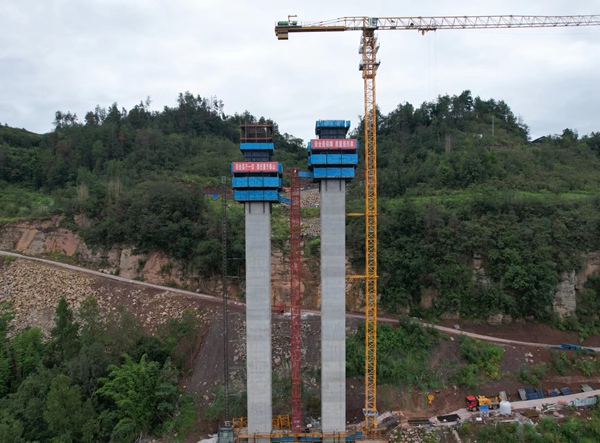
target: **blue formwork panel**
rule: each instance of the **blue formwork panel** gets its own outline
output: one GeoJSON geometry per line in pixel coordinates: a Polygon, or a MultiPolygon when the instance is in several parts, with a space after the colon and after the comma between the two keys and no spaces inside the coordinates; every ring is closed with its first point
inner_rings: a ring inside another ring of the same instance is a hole
{"type": "Polygon", "coordinates": [[[249,183],[250,187],[255,187],[276,188],[282,188],[282,179],[275,177],[249,177],[249,183]]]}
{"type": "Polygon", "coordinates": [[[316,128],[340,128],[338,127],[349,128],[350,126],[350,121],[342,120],[319,120],[317,121],[316,122],[316,128]]]}
{"type": "Polygon", "coordinates": [[[344,178],[349,179],[354,178],[355,174],[355,168],[313,168],[313,174],[315,179],[330,178],[344,178]]]}
{"type": "Polygon", "coordinates": [[[280,189],[282,186],[282,179],[275,177],[256,177],[249,176],[245,177],[232,177],[232,188],[275,188],[280,189]]]}
{"type": "Polygon", "coordinates": [[[240,149],[241,151],[250,150],[269,150],[273,151],[274,149],[274,143],[240,143],[240,149]]]}
{"type": "Polygon", "coordinates": [[[232,180],[232,188],[244,188],[249,187],[248,178],[249,177],[233,177],[232,180]]]}
{"type": "Polygon", "coordinates": [[[535,390],[531,387],[526,387],[525,390],[527,398],[527,400],[531,400],[538,399],[539,397],[537,391],[535,390]]]}
{"type": "Polygon", "coordinates": [[[308,165],[327,165],[325,164],[334,165],[358,165],[358,154],[311,154],[308,159],[308,165]]]}
{"type": "MultiPolygon", "coordinates": [[[[248,183],[248,187],[265,187],[265,177],[248,177],[247,180],[248,183]]],[[[276,182],[279,181],[275,177],[276,182]]]]}
{"type": "Polygon", "coordinates": [[[278,201],[278,190],[234,190],[234,199],[237,201],[278,201]]]}

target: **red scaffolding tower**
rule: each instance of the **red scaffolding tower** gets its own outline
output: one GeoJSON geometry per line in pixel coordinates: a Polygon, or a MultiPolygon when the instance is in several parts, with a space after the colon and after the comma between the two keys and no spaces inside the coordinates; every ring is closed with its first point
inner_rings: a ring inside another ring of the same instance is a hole
{"type": "Polygon", "coordinates": [[[290,173],[290,293],[290,309],[291,319],[290,324],[291,346],[291,369],[292,423],[292,432],[300,432],[302,428],[302,415],[301,392],[302,385],[301,372],[301,202],[300,197],[301,191],[300,168],[291,168],[290,173]]]}

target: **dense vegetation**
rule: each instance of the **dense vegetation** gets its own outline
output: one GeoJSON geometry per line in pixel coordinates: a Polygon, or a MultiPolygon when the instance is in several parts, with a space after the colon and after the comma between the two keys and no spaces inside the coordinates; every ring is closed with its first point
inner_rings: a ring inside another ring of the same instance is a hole
{"type": "MultiPolygon", "coordinates": [[[[441,384],[429,367],[429,356],[433,349],[439,344],[440,334],[436,329],[426,328],[419,323],[401,317],[398,328],[385,324],[379,325],[377,331],[377,379],[379,384],[386,384],[399,387],[412,386],[424,389],[437,386],[441,384]]],[[[364,323],[353,336],[348,337],[346,344],[346,369],[348,377],[360,376],[364,375],[365,366],[364,323]]]]}
{"type": "MultiPolygon", "coordinates": [[[[400,388],[410,386],[424,391],[453,383],[471,391],[476,389],[487,379],[499,379],[501,375],[499,369],[504,350],[501,346],[461,336],[459,340],[459,349],[460,361],[451,360],[432,363],[431,357],[440,353],[440,347],[447,347],[448,336],[440,334],[438,330],[424,326],[419,322],[401,316],[397,328],[385,323],[377,326],[377,380],[379,385],[388,385],[400,388]]],[[[364,324],[358,328],[357,332],[347,338],[346,345],[346,369],[348,377],[363,376],[365,368],[365,333],[364,324]]],[[[591,361],[591,371],[594,372],[596,363],[591,361]]]]}
{"type": "Polygon", "coordinates": [[[456,372],[450,379],[457,384],[474,391],[483,381],[486,376],[492,379],[500,379],[501,375],[499,370],[500,362],[504,353],[504,349],[500,346],[486,342],[479,341],[462,335],[459,340],[460,344],[459,349],[460,356],[466,361],[466,364],[459,366],[456,372]]]}
{"type": "MultiPolygon", "coordinates": [[[[528,142],[528,129],[504,102],[484,101],[466,91],[458,96],[440,97],[436,103],[424,103],[419,109],[405,103],[386,116],[380,116],[378,132],[379,224],[379,283],[382,304],[388,311],[401,312],[409,309],[413,315],[440,315],[444,313],[457,313],[464,317],[480,318],[501,312],[516,317],[531,316],[545,321],[551,318],[554,293],[565,272],[581,269],[584,253],[599,250],[600,213],[598,207],[600,192],[600,132],[580,138],[573,130],[565,129],[561,135],[545,137],[533,143],[528,142]]],[[[585,334],[597,331],[600,324],[596,314],[600,294],[595,288],[580,299],[582,310],[577,314],[592,313],[570,321],[585,334]]],[[[364,248],[362,220],[351,217],[348,230],[350,255],[356,266],[361,267],[364,248]]],[[[349,206],[357,210],[362,204],[356,193],[351,193],[349,206]]]]}
{"type": "Polygon", "coordinates": [[[39,328],[29,328],[22,331],[9,331],[10,306],[2,306],[0,322],[0,443],[51,442],[132,442],[145,435],[161,435],[180,439],[195,422],[196,407],[192,399],[179,390],[178,382],[181,372],[191,369],[185,366],[197,331],[195,315],[187,311],[181,319],[172,319],[158,328],[159,332],[156,336],[145,335],[139,322],[130,314],[122,309],[106,318],[100,314],[95,299],[87,299],[75,315],[63,297],[56,308],[55,323],[48,340],[39,328]]]}
{"type": "Polygon", "coordinates": [[[502,443],[570,443],[574,442],[589,443],[600,441],[600,411],[595,409],[588,420],[573,418],[568,418],[560,425],[556,420],[549,418],[544,418],[535,426],[528,423],[498,423],[486,426],[478,426],[468,423],[463,424],[459,429],[459,435],[465,443],[477,442],[502,443]]]}
{"type": "MultiPolygon", "coordinates": [[[[496,314],[552,320],[552,301],[558,284],[567,272],[580,269],[585,253],[600,250],[600,158],[600,132],[581,137],[571,128],[530,143],[527,127],[503,101],[484,100],[466,91],[457,96],[442,96],[417,108],[407,102],[388,114],[378,116],[379,239],[379,286],[382,306],[389,312],[436,317],[446,312],[476,319],[496,314]]],[[[120,243],[132,244],[141,251],[165,251],[192,275],[206,276],[218,272],[221,252],[219,244],[220,206],[208,195],[216,192],[221,176],[229,174],[229,162],[241,159],[237,143],[240,122],[267,122],[248,113],[224,115],[222,102],[185,93],[178,97],[177,106],[151,112],[148,100],[127,111],[114,105],[89,111],[81,121],[70,112],[56,112],[55,130],[42,136],[0,126],[0,220],[8,221],[24,217],[43,217],[60,210],[65,214],[62,224],[77,230],[91,246],[107,247],[120,243]]],[[[564,325],[588,335],[599,330],[600,286],[592,282],[579,296],[578,312],[564,325]]],[[[243,274],[243,213],[239,205],[229,206],[229,255],[232,274],[243,274]]],[[[276,159],[287,166],[305,165],[306,155],[300,139],[276,131],[276,159]]],[[[364,222],[356,216],[348,220],[348,254],[359,270],[364,260],[364,222]]],[[[285,248],[287,216],[278,208],[273,220],[274,246],[285,248]]],[[[363,212],[362,180],[355,180],[348,189],[348,212],[363,212]]],[[[317,252],[319,239],[308,239],[307,252],[317,252]]],[[[353,136],[362,138],[362,123],[353,136]]]]}

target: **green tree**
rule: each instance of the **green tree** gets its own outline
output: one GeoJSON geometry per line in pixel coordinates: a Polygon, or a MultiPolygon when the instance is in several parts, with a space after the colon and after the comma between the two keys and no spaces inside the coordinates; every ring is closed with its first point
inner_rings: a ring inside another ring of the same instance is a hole
{"type": "Polygon", "coordinates": [[[81,345],[90,345],[94,343],[101,343],[105,341],[105,329],[103,319],[98,306],[97,300],[93,297],[87,297],[82,303],[77,313],[77,316],[81,325],[80,331],[81,345]]]}
{"type": "Polygon", "coordinates": [[[108,377],[100,380],[102,385],[96,393],[110,399],[115,403],[114,418],[116,422],[113,433],[113,438],[125,441],[132,441],[139,436],[161,428],[166,420],[171,417],[176,409],[178,394],[176,379],[170,374],[165,374],[157,362],[149,361],[144,354],[138,363],[134,362],[129,356],[125,356],[125,362],[120,366],[110,365],[108,377]]]}
{"type": "Polygon", "coordinates": [[[52,435],[52,442],[61,443],[84,442],[91,442],[95,441],[94,435],[96,431],[97,425],[94,419],[94,410],[92,404],[91,399],[83,400],[81,394],[79,386],[71,384],[71,379],[67,376],[62,374],[55,377],[48,393],[46,405],[43,415],[48,425],[48,428],[52,435]]]}
{"type": "Polygon", "coordinates": [[[68,360],[77,354],[80,348],[79,335],[78,331],[79,327],[78,323],[74,321],[74,316],[72,311],[69,307],[64,297],[62,297],[57,306],[54,319],[55,325],[51,332],[52,342],[52,346],[58,361],[68,360]]]}
{"type": "Polygon", "coordinates": [[[124,354],[132,354],[136,346],[140,341],[144,335],[142,327],[138,319],[123,307],[119,306],[116,311],[111,313],[107,319],[106,330],[106,341],[105,346],[112,357],[120,357],[124,354]]]}
{"type": "Polygon", "coordinates": [[[5,408],[12,418],[22,423],[23,427],[23,437],[27,442],[44,441],[50,438],[47,424],[43,416],[46,405],[48,392],[55,374],[51,370],[41,367],[37,372],[30,375],[19,385],[15,393],[10,395],[10,402],[6,404],[5,408]]]}
{"type": "Polygon", "coordinates": [[[81,387],[82,393],[86,396],[92,396],[98,387],[98,379],[107,375],[107,368],[112,364],[119,360],[116,356],[110,356],[103,345],[97,341],[88,345],[84,345],[81,349],[78,355],[69,362],[68,367],[69,374],[73,382],[81,387]]]}
{"type": "Polygon", "coordinates": [[[43,334],[40,328],[29,328],[24,330],[14,337],[11,343],[12,351],[14,362],[14,369],[15,381],[19,383],[35,372],[41,364],[46,355],[46,347],[43,341],[43,334]]]}
{"type": "Polygon", "coordinates": [[[26,443],[26,440],[22,438],[23,432],[23,424],[19,421],[14,419],[8,414],[0,410],[0,443],[26,443]]]}

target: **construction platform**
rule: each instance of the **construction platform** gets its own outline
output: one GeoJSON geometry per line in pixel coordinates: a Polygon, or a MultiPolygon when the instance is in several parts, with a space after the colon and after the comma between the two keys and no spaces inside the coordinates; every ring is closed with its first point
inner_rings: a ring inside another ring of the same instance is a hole
{"type": "Polygon", "coordinates": [[[275,443],[290,442],[311,442],[315,443],[324,442],[338,443],[343,442],[353,442],[362,439],[362,431],[353,431],[341,433],[302,432],[298,433],[294,433],[290,431],[282,430],[275,430],[268,434],[248,434],[247,428],[242,428],[236,434],[236,441],[242,443],[257,443],[268,440],[275,443]]]}

